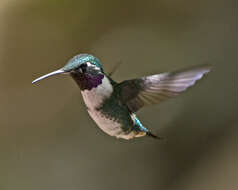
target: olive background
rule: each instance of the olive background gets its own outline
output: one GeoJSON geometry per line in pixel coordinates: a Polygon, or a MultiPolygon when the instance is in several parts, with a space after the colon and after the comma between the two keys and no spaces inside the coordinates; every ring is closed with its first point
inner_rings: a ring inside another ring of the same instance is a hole
{"type": "Polygon", "coordinates": [[[7,190],[51,190],[128,189],[194,190],[199,189],[210,190],[237,189],[238,163],[238,117],[238,82],[237,78],[238,60],[237,54],[238,46],[237,0],[179,0],[150,0],[146,1],[94,0],[0,0],[0,7],[0,190],[7,190]],[[139,138],[128,141],[111,137],[101,131],[87,114],[79,89],[72,79],[67,75],[56,76],[32,85],[30,81],[42,75],[60,68],[73,56],[79,53],[90,53],[101,59],[105,71],[110,72],[118,62],[123,62],[112,78],[118,81],[168,71],[172,71],[186,67],[207,63],[213,65],[213,70],[185,93],[176,98],[158,105],[141,109],[137,114],[143,124],[165,140],[158,141],[151,138],[139,138]]]}

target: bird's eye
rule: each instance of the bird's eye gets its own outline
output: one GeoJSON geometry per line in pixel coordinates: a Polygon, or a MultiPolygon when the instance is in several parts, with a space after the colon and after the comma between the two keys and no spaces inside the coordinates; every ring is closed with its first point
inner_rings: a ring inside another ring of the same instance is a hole
{"type": "Polygon", "coordinates": [[[85,71],[86,73],[87,68],[87,64],[86,63],[82,63],[84,64],[81,64],[79,69],[84,73],[85,71]]]}

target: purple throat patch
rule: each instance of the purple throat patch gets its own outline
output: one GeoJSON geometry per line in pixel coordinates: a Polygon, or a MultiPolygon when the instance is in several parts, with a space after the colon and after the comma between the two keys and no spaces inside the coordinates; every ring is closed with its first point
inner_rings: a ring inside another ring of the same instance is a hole
{"type": "Polygon", "coordinates": [[[72,76],[79,86],[81,90],[92,90],[90,89],[95,88],[99,85],[102,84],[102,81],[104,77],[104,75],[102,74],[90,75],[92,74],[71,74],[72,76]]]}

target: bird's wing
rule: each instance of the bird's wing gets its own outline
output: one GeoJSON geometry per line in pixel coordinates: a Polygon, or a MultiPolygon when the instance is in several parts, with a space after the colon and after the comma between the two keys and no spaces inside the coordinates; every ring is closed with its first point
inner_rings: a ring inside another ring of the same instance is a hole
{"type": "Polygon", "coordinates": [[[132,112],[136,112],[138,110],[142,107],[148,105],[157,104],[163,101],[176,96],[184,91],[189,87],[195,84],[196,81],[202,78],[204,74],[208,73],[211,69],[211,66],[207,65],[202,65],[175,72],[157,74],[136,79],[128,80],[122,82],[118,84],[120,97],[123,104],[126,104],[132,112]]]}

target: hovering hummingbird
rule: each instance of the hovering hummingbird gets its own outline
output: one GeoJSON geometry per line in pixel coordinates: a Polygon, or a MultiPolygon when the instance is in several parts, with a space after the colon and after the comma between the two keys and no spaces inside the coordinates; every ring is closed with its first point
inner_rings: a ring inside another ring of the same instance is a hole
{"type": "Polygon", "coordinates": [[[210,71],[211,67],[207,65],[203,65],[175,72],[168,72],[139,78],[130,80],[126,80],[120,83],[115,82],[110,76],[111,75],[105,73],[98,58],[92,55],[86,54],[79,54],[69,60],[67,64],[62,68],[38,78],[31,83],[34,83],[45,78],[58,74],[70,74],[80,88],[82,96],[86,105],[88,113],[91,117],[102,130],[109,135],[125,139],[131,139],[135,137],[150,136],[150,137],[159,138],[146,128],[142,124],[136,116],[135,112],[144,106],[155,104],[157,104],[163,101],[176,96],[191,86],[205,74],[210,71]]]}

